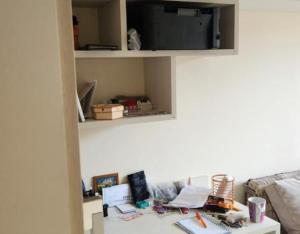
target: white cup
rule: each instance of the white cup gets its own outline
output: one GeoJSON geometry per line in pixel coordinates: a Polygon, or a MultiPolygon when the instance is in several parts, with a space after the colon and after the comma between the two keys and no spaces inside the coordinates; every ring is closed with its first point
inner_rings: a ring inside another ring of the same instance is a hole
{"type": "Polygon", "coordinates": [[[262,223],[264,219],[265,215],[266,207],[266,201],[264,198],[256,197],[250,197],[248,200],[249,213],[250,217],[250,221],[256,223],[262,223]]]}

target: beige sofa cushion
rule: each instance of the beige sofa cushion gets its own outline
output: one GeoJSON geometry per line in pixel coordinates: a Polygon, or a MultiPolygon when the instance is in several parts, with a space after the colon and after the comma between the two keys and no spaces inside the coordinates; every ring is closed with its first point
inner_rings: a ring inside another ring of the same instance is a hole
{"type": "Polygon", "coordinates": [[[292,178],[293,179],[288,179],[277,181],[273,184],[265,188],[265,190],[282,224],[286,230],[290,234],[300,234],[300,180],[292,178]]]}

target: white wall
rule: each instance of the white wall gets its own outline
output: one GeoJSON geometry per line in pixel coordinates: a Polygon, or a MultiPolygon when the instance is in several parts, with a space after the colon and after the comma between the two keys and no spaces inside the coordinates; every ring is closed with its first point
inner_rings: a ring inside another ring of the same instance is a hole
{"type": "MultiPolygon", "coordinates": [[[[81,130],[81,164],[84,181],[89,182],[91,176],[118,171],[122,177],[132,172],[143,169],[151,180],[159,182],[206,174],[211,175],[217,173],[229,173],[236,177],[238,183],[244,182],[249,178],[262,176],[285,171],[300,169],[300,29],[300,14],[293,13],[249,12],[242,11],[240,17],[240,51],[238,56],[210,57],[177,57],[177,100],[178,116],[177,120],[115,127],[116,128],[81,130]]],[[[241,200],[242,189],[238,189],[238,195],[241,200]]]]}
{"type": "Polygon", "coordinates": [[[300,11],[300,4],[299,0],[240,0],[240,5],[241,9],[245,10],[249,10],[268,11],[284,11],[295,12],[300,11]]]}

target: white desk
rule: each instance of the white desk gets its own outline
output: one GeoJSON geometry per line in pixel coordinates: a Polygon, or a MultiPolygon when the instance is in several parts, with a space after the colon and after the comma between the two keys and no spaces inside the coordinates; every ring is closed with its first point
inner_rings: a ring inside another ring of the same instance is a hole
{"type": "MultiPolygon", "coordinates": [[[[104,227],[104,234],[166,234],[182,234],[186,233],[174,224],[174,223],[181,219],[191,216],[193,214],[185,215],[180,215],[178,211],[164,216],[161,216],[155,213],[150,209],[145,210],[144,215],[140,217],[130,221],[124,221],[120,219],[120,212],[115,208],[109,208],[109,216],[103,219],[104,227]]],[[[279,223],[268,218],[265,218],[264,222],[260,224],[251,223],[247,223],[244,228],[238,229],[232,229],[232,234],[273,234],[280,234],[280,225],[279,223]]],[[[236,203],[236,206],[239,208],[248,216],[248,208],[242,204],[236,203]]]]}

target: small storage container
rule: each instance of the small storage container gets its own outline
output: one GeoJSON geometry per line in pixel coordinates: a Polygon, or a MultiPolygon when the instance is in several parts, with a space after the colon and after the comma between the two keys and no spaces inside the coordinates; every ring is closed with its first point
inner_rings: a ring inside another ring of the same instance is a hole
{"type": "Polygon", "coordinates": [[[99,120],[109,120],[118,119],[123,117],[124,106],[123,105],[115,104],[98,104],[92,106],[92,110],[94,119],[99,120]]]}

